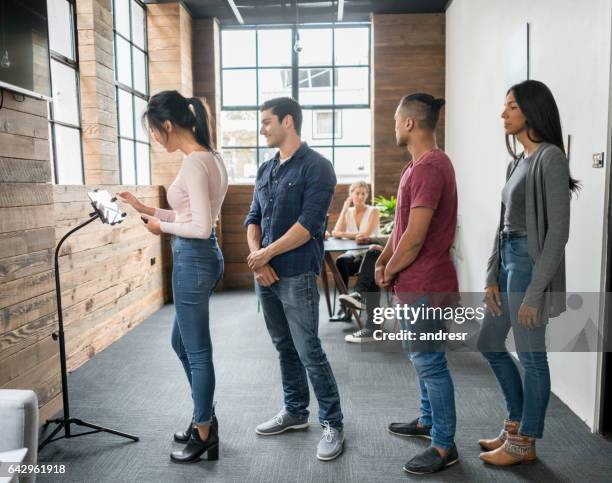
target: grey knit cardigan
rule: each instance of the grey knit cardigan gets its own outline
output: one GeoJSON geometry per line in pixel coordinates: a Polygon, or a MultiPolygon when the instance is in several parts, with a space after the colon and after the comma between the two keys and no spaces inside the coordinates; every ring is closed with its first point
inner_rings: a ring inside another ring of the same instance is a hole
{"type": "MultiPolygon", "coordinates": [[[[532,278],[524,296],[524,303],[529,306],[539,308],[542,322],[546,321],[549,317],[555,317],[566,311],[565,247],[569,237],[570,215],[569,165],[567,157],[559,147],[546,143],[541,143],[537,150],[531,155],[526,178],[526,223],[528,242],[528,254],[533,265],[532,278]]],[[[491,255],[488,261],[487,269],[486,286],[497,284],[500,264],[500,239],[499,234],[503,227],[504,208],[502,203],[500,220],[491,255]]],[[[519,161],[513,161],[508,164],[506,180],[509,179],[519,161]]]]}

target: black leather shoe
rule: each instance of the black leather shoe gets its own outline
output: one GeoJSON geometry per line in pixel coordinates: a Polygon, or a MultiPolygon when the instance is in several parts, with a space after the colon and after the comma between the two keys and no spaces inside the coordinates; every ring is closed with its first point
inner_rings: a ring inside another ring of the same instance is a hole
{"type": "MultiPolygon", "coordinates": [[[[190,439],[193,427],[193,422],[190,422],[188,427],[185,431],[179,432],[174,433],[174,441],[178,443],[187,443],[190,439]]],[[[218,421],[216,417],[215,410],[215,405],[213,404],[211,425],[216,428],[218,434],[218,421]]]]}
{"type": "Polygon", "coordinates": [[[352,314],[348,311],[345,311],[342,307],[338,312],[338,313],[332,316],[329,320],[331,322],[350,322],[352,314]]]}
{"type": "Polygon", "coordinates": [[[441,456],[435,448],[431,446],[421,453],[417,455],[404,465],[404,471],[414,474],[431,474],[442,470],[447,467],[457,463],[459,458],[456,446],[454,444],[453,447],[449,450],[445,456],[441,456]]]}
{"type": "Polygon", "coordinates": [[[428,439],[431,439],[431,426],[418,426],[418,418],[408,423],[391,423],[388,427],[388,431],[393,434],[400,436],[409,437],[420,437],[428,439]]]}
{"type": "Polygon", "coordinates": [[[200,437],[199,433],[200,432],[194,429],[191,433],[190,438],[183,450],[172,452],[170,456],[172,461],[180,463],[197,462],[203,454],[207,453],[208,460],[218,460],[219,456],[219,439],[216,427],[211,424],[208,437],[204,442],[200,437]]]}

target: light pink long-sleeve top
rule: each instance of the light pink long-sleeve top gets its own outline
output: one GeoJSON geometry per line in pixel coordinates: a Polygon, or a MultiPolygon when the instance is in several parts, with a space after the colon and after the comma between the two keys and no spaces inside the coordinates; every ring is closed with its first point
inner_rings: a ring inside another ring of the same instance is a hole
{"type": "Polygon", "coordinates": [[[162,232],[188,238],[209,238],[218,218],[228,185],[228,178],[224,163],[219,154],[206,151],[194,151],[185,157],[176,178],[169,188],[167,194],[168,202],[172,210],[155,208],[155,215],[160,221],[160,228],[162,232]]]}

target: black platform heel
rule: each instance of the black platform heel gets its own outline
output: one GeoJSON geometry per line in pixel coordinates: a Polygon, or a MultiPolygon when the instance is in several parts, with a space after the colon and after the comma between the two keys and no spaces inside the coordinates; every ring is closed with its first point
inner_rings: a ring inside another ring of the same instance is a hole
{"type": "Polygon", "coordinates": [[[195,428],[192,431],[190,438],[183,450],[179,451],[175,451],[171,453],[171,460],[175,462],[184,463],[194,462],[198,461],[203,454],[208,452],[208,460],[219,460],[219,439],[217,430],[218,429],[211,424],[209,434],[206,440],[203,441],[200,437],[199,432],[195,428]]]}
{"type": "MultiPolygon", "coordinates": [[[[187,443],[190,439],[193,428],[193,422],[190,422],[189,427],[184,431],[174,433],[174,441],[178,443],[187,443]]],[[[212,417],[211,426],[214,426],[217,430],[218,434],[218,421],[215,412],[215,408],[216,402],[214,402],[212,410],[212,417]]]]}
{"type": "Polygon", "coordinates": [[[210,447],[207,451],[207,459],[210,461],[215,461],[219,459],[219,445],[218,443],[214,446],[210,447]]]}

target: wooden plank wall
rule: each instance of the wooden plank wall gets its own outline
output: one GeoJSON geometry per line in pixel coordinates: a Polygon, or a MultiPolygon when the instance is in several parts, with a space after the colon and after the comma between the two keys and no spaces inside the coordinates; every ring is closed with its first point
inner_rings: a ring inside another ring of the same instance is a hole
{"type": "MultiPolygon", "coordinates": [[[[164,90],[178,90],[183,96],[193,97],[192,65],[191,60],[192,50],[192,27],[190,14],[180,2],[147,5],[147,18],[149,65],[149,87],[151,95],[164,90]]],[[[181,165],[183,156],[180,152],[168,154],[162,146],[153,141],[151,153],[152,184],[168,187],[174,179],[181,165]]]]}
{"type": "MultiPolygon", "coordinates": [[[[147,26],[149,65],[149,90],[152,95],[164,90],[176,90],[186,97],[193,97],[192,36],[192,20],[190,14],[182,3],[174,2],[161,4],[147,4],[147,26]]],[[[158,143],[152,140],[151,151],[151,173],[153,185],[162,185],[167,189],[175,178],[182,163],[183,156],[181,152],[169,153],[158,143]]],[[[172,255],[169,237],[163,237],[163,249],[165,292],[167,301],[171,301],[171,289],[172,255]]],[[[167,207],[165,196],[160,201],[162,207],[167,207]]]]}
{"type": "Polygon", "coordinates": [[[118,184],[120,180],[117,135],[117,120],[114,75],[112,0],[76,0],[80,81],[83,154],[85,159],[84,170],[86,184],[118,184]]]}
{"type": "MultiPolygon", "coordinates": [[[[160,308],[164,302],[162,246],[160,238],[150,234],[144,227],[137,213],[127,206],[128,215],[122,223],[111,227],[95,221],[73,235],[63,244],[60,254],[61,286],[69,372],[74,370],[119,338],[160,308]]],[[[59,242],[66,232],[87,218],[91,208],[86,195],[94,186],[54,186],[55,241],[59,242]]],[[[163,194],[163,188],[152,186],[99,186],[113,192],[130,190],[147,205],[158,206],[163,194]]]]}
{"type": "MultiPolygon", "coordinates": [[[[218,129],[216,129],[218,124],[218,118],[217,116],[220,111],[220,78],[219,23],[217,19],[213,18],[193,19],[193,91],[195,96],[206,98],[211,111],[211,116],[215,121],[214,132],[213,139],[217,139],[218,129]]],[[[220,146],[219,140],[215,145],[220,146]]]]}
{"type": "MultiPolygon", "coordinates": [[[[253,275],[245,261],[249,251],[246,239],[246,230],[242,225],[248,213],[252,199],[253,185],[230,185],[222,210],[223,243],[222,248],[225,260],[224,289],[241,289],[253,287],[253,275]]],[[[337,219],[343,204],[348,194],[348,185],[338,185],[329,210],[330,217],[328,226],[331,231],[337,219]]]]}
{"type": "MultiPolygon", "coordinates": [[[[85,193],[94,186],[51,186],[46,102],[26,98],[19,103],[11,93],[4,92],[4,105],[0,112],[0,388],[28,388],[36,391],[41,409],[40,424],[61,409],[61,394],[58,344],[50,335],[57,327],[53,254],[55,245],[68,230],[87,218],[91,210],[85,193]]],[[[164,300],[162,271],[164,264],[161,254],[161,239],[147,233],[139,219],[132,211],[126,220],[115,228],[95,222],[69,238],[62,249],[60,261],[69,371],[74,370],[161,307],[164,300]]],[[[127,188],[152,206],[158,206],[163,194],[162,187],[138,187],[102,186],[115,191],[127,188]]]]}
{"type": "MultiPolygon", "coordinates": [[[[372,15],[373,57],[372,63],[373,89],[373,148],[374,154],[373,187],[375,194],[388,196],[396,194],[401,171],[407,159],[405,148],[397,148],[393,126],[393,117],[398,104],[402,97],[407,94],[420,91],[428,92],[437,97],[444,97],[445,87],[445,14],[393,14],[393,15],[372,15]]],[[[438,125],[437,136],[439,147],[444,147],[444,108],[438,125]]]]}
{"type": "MultiPolygon", "coordinates": [[[[149,205],[158,206],[165,197],[163,187],[155,186],[141,187],[119,186],[115,102],[112,54],[112,21],[110,0],[77,0],[77,23],[81,69],[81,94],[85,173],[87,182],[96,186],[52,186],[46,103],[4,91],[3,107],[0,111],[0,388],[35,389],[39,399],[41,424],[62,408],[58,343],[50,336],[57,328],[53,255],[55,245],[68,230],[87,218],[90,210],[85,192],[101,185],[114,192],[125,189],[132,191],[149,205]]],[[[95,222],[71,237],[64,245],[60,260],[69,371],[73,370],[105,348],[162,306],[167,295],[164,291],[164,274],[169,260],[162,255],[162,239],[149,234],[128,206],[129,217],[120,225],[112,227],[95,222]]]]}
{"type": "Polygon", "coordinates": [[[0,110],[0,388],[34,389],[38,394],[41,417],[56,412],[61,406],[59,357],[58,344],[50,338],[55,325],[56,310],[53,265],[53,249],[55,241],[51,171],[46,102],[12,94],[5,90],[3,94],[3,106],[0,110]]]}

